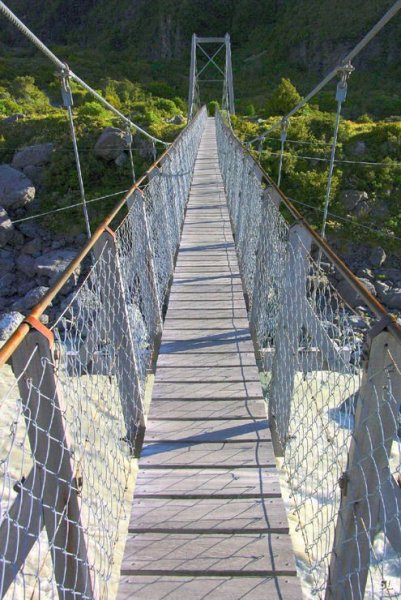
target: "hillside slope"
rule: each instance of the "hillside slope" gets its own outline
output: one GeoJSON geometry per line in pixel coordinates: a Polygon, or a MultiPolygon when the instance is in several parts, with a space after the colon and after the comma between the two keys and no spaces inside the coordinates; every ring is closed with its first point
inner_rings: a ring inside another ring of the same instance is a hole
{"type": "MultiPolygon", "coordinates": [[[[392,4],[392,0],[272,0],[155,0],[122,0],[116,4],[103,0],[36,0],[34,11],[30,0],[10,0],[8,5],[49,44],[74,46],[77,53],[72,61],[76,69],[80,64],[83,50],[96,51],[113,71],[113,75],[138,78],[142,80],[162,80],[175,87],[184,96],[186,92],[190,42],[193,31],[203,35],[221,35],[228,31],[232,35],[237,97],[245,102],[251,99],[261,105],[281,76],[289,76],[304,93],[359,40],[392,4]]],[[[401,112],[401,102],[397,96],[401,91],[401,65],[398,51],[401,40],[401,16],[397,16],[355,61],[356,71],[350,97],[361,109],[382,116],[401,112]]],[[[7,47],[25,45],[24,39],[10,26],[1,29],[0,39],[7,47]]]]}

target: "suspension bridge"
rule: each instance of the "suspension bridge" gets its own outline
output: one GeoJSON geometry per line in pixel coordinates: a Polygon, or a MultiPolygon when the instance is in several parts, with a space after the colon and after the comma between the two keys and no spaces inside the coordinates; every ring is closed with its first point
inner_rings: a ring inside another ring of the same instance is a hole
{"type": "MultiPolygon", "coordinates": [[[[132,598],[146,595],[153,600],[187,598],[388,598],[401,596],[401,501],[400,482],[401,327],[327,244],[325,234],[340,115],[352,67],[350,62],[401,8],[398,1],[335,70],[292,111],[274,126],[281,128],[280,172],[290,117],[337,75],[337,110],[328,178],[322,235],[317,234],[233,131],[229,120],[235,106],[229,35],[219,38],[192,37],[188,125],[139,180],[133,182],[131,189],[93,233],[86,208],[85,190],[75,132],[70,80],[80,83],[122,121],[128,132],[134,129],[149,137],[156,146],[162,142],[139,128],[62,63],[1,1],[0,11],[58,67],[75,155],[88,243],[0,350],[2,369],[0,563],[0,591],[3,598],[132,598]],[[223,110],[210,118],[201,104],[202,69],[197,64],[198,51],[217,69],[223,85],[223,110]],[[48,327],[40,319],[79,266],[86,268],[70,302],[48,327]],[[329,275],[336,272],[358,293],[364,312],[355,311],[343,300],[329,275]],[[225,51],[225,66],[222,70],[215,57],[225,51]]],[[[270,130],[251,142],[263,143],[270,130]]]]}

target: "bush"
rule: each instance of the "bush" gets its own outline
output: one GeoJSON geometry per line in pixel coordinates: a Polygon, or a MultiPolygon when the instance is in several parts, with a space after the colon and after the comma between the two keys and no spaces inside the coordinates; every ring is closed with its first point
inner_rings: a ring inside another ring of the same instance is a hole
{"type": "Polygon", "coordinates": [[[219,110],[220,106],[218,102],[216,101],[210,101],[208,105],[208,112],[209,116],[215,116],[216,112],[216,110],[219,110]]]}
{"type": "Polygon", "coordinates": [[[301,96],[295,87],[289,79],[282,78],[280,83],[267,103],[266,108],[267,115],[285,115],[300,102],[301,96]]]}
{"type": "Polygon", "coordinates": [[[255,116],[256,112],[255,108],[253,104],[246,105],[244,113],[246,116],[253,117],[255,116]]]}

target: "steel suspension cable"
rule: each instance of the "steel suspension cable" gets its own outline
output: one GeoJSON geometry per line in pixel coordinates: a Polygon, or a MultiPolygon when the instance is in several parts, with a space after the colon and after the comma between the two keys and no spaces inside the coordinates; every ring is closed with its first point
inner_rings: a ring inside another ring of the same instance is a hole
{"type": "Polygon", "coordinates": [[[401,0],[397,0],[393,5],[360,41],[344,58],[341,63],[329,72],[313,90],[312,90],[290,111],[281,119],[261,135],[253,139],[247,143],[251,144],[257,141],[262,137],[264,137],[281,126],[282,121],[291,117],[301,109],[332,80],[336,77],[338,73],[345,65],[349,64],[384,27],[401,9],[401,0]]]}
{"type": "MultiPolygon", "coordinates": [[[[0,0],[0,12],[55,65],[60,73],[64,72],[66,68],[66,64],[61,61],[21,20],[0,0]]],[[[82,87],[108,109],[121,119],[125,124],[130,126],[149,139],[157,143],[159,143],[167,147],[168,143],[153,136],[133,122],[120,111],[104,98],[83,80],[68,68],[68,76],[82,87]]]]}

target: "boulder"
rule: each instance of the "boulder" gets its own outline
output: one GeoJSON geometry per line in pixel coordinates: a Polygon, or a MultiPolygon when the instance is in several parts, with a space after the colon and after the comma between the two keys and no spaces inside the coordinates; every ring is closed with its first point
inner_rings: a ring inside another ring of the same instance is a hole
{"type": "Polygon", "coordinates": [[[388,279],[394,282],[401,282],[401,269],[393,268],[388,268],[380,271],[380,273],[386,277],[388,279]]]}
{"type": "Polygon", "coordinates": [[[35,261],[30,255],[24,254],[20,254],[22,255],[19,255],[16,262],[17,262],[17,267],[24,275],[28,277],[32,277],[34,275],[34,271],[35,261]]]}
{"type": "Polygon", "coordinates": [[[12,124],[24,118],[26,116],[25,115],[21,113],[17,113],[17,114],[12,115],[1,120],[1,124],[12,124]]]}
{"type": "Polygon", "coordinates": [[[7,251],[9,250],[0,249],[0,273],[12,272],[15,267],[15,261],[13,252],[7,251]]]}
{"type": "MultiPolygon", "coordinates": [[[[341,281],[337,287],[337,291],[346,303],[353,308],[357,306],[361,303],[362,299],[360,295],[354,289],[348,281],[344,279],[345,280],[341,281]]],[[[374,285],[367,279],[363,278],[358,278],[364,285],[372,295],[376,296],[376,290],[374,285]]]]}
{"type": "Polygon", "coordinates": [[[54,148],[52,143],[43,143],[25,147],[18,151],[14,156],[11,165],[17,169],[23,169],[28,166],[39,166],[44,165],[50,162],[52,154],[54,148]]]}
{"type": "Polygon", "coordinates": [[[379,299],[383,302],[385,302],[385,297],[386,299],[387,295],[391,289],[390,286],[383,282],[379,281],[375,281],[374,286],[375,284],[376,293],[379,299]]]}
{"type": "Polygon", "coordinates": [[[126,162],[128,157],[126,153],[127,152],[122,152],[114,161],[117,167],[122,167],[126,162]]]}
{"type": "Polygon", "coordinates": [[[0,204],[6,209],[11,208],[15,209],[29,204],[35,198],[35,188],[30,180],[21,172],[7,165],[0,165],[0,204]]]}
{"type": "Polygon", "coordinates": [[[351,212],[355,210],[358,205],[362,202],[368,202],[369,199],[367,193],[363,191],[351,190],[344,190],[340,195],[340,200],[346,209],[351,212]]]}
{"type": "Polygon", "coordinates": [[[391,292],[387,294],[384,300],[384,301],[388,308],[401,310],[401,289],[398,288],[396,289],[391,290],[391,292]]]}
{"type": "Polygon", "coordinates": [[[13,234],[13,226],[6,210],[0,205],[0,247],[5,246],[9,241],[13,234]]]}
{"type": "Polygon", "coordinates": [[[69,264],[76,256],[76,251],[71,249],[60,249],[58,250],[53,250],[37,258],[34,262],[34,272],[38,275],[48,277],[53,281],[67,268],[69,264]]]}
{"type": "Polygon", "coordinates": [[[42,244],[41,240],[38,236],[37,238],[29,240],[22,248],[22,252],[25,254],[32,255],[37,255],[40,253],[42,244]]]}
{"type": "Polygon", "coordinates": [[[141,135],[136,135],[134,138],[134,147],[137,151],[142,159],[147,160],[153,160],[154,156],[153,149],[153,144],[148,139],[144,139],[141,135]]]}
{"type": "Polygon", "coordinates": [[[31,239],[35,239],[38,237],[43,237],[41,228],[34,222],[33,221],[29,222],[30,221],[26,222],[25,222],[18,224],[18,229],[27,237],[31,239]]]}
{"type": "Polygon", "coordinates": [[[365,155],[367,149],[366,144],[364,141],[357,141],[353,147],[352,146],[352,150],[353,154],[360,157],[365,155]]]}
{"type": "Polygon", "coordinates": [[[181,115],[175,115],[175,116],[168,120],[168,122],[173,124],[176,125],[181,125],[185,123],[186,119],[181,115]]]}
{"type": "Polygon", "coordinates": [[[363,200],[357,204],[353,211],[356,216],[360,217],[367,216],[369,213],[371,208],[369,203],[367,200],[363,200]]]}
{"type": "Polygon", "coordinates": [[[42,286],[37,286],[39,287],[35,287],[29,291],[27,293],[23,298],[19,298],[16,302],[13,303],[12,308],[14,310],[22,312],[26,312],[33,308],[41,300],[48,290],[50,288],[42,286]]]}
{"type": "Polygon", "coordinates": [[[24,174],[32,181],[35,186],[40,186],[43,182],[45,169],[41,166],[29,165],[23,169],[24,174]]]}
{"type": "Polygon", "coordinates": [[[381,267],[384,263],[387,257],[385,252],[383,248],[379,247],[375,247],[372,251],[369,257],[369,261],[372,266],[376,268],[377,268],[381,267]]]}
{"type": "Polygon", "coordinates": [[[35,279],[26,277],[22,279],[19,276],[17,283],[17,292],[18,296],[22,297],[26,295],[30,290],[36,286],[36,284],[35,279]]]}
{"type": "Polygon", "coordinates": [[[17,293],[16,280],[14,273],[8,272],[9,273],[0,274],[0,295],[3,297],[8,297],[13,295],[17,293]]]}
{"type": "Polygon", "coordinates": [[[17,328],[24,318],[22,314],[16,311],[15,311],[4,314],[0,319],[0,340],[7,340],[17,328]]]}
{"type": "Polygon", "coordinates": [[[102,132],[95,145],[94,150],[95,155],[105,160],[110,161],[116,160],[124,151],[127,147],[126,135],[125,132],[117,128],[109,127],[102,132]]]}

